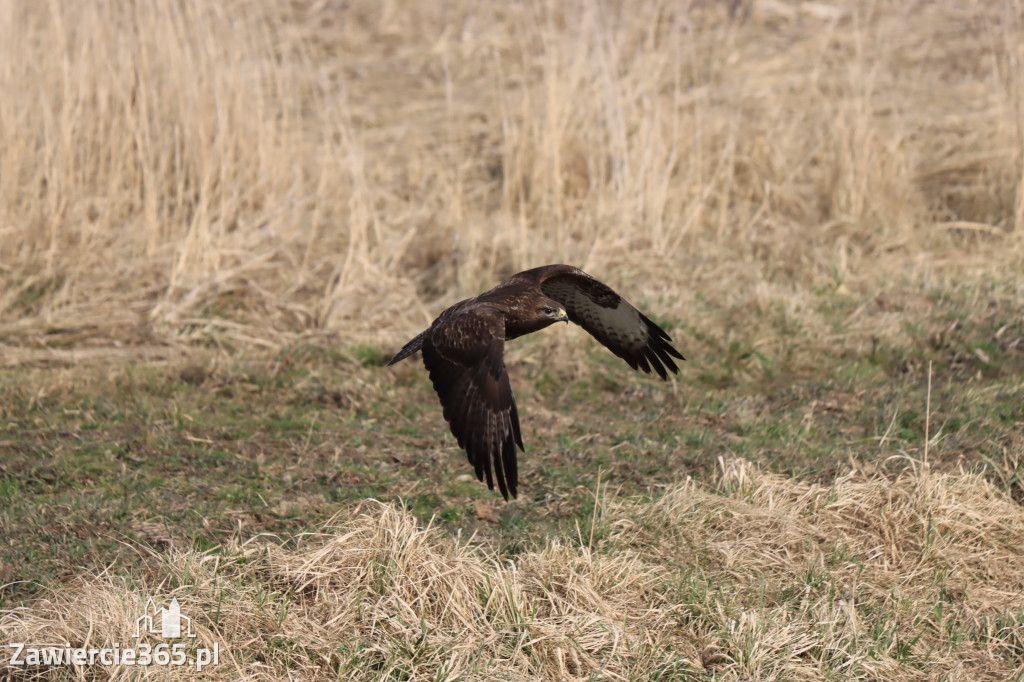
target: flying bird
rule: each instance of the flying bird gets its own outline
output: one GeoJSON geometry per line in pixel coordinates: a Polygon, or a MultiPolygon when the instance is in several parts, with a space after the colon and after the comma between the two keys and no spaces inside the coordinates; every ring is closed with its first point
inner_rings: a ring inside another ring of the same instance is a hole
{"type": "Polygon", "coordinates": [[[407,343],[389,363],[390,367],[419,350],[443,409],[443,414],[460,446],[465,450],[479,480],[493,490],[495,478],[503,498],[517,497],[517,448],[524,450],[516,404],[504,362],[505,342],[563,321],[578,324],[633,368],[650,374],[652,369],[664,380],[668,371],[679,373],[673,358],[685,359],[672,345],[670,336],[604,283],[570,265],[549,265],[520,272],[485,293],[462,301],[443,311],[428,328],[407,343]]]}

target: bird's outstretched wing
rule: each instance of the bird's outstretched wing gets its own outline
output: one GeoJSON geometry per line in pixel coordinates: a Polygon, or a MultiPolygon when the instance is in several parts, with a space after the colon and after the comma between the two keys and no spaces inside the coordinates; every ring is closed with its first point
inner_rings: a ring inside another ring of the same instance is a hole
{"type": "Polygon", "coordinates": [[[505,336],[504,321],[498,312],[486,305],[469,305],[451,315],[439,318],[423,340],[422,351],[425,365],[443,408],[443,414],[459,444],[466,452],[479,480],[484,481],[493,490],[495,477],[504,499],[517,496],[517,446],[523,448],[517,409],[503,358],[505,336]]]}
{"type": "Polygon", "coordinates": [[[663,379],[667,379],[667,370],[678,374],[678,368],[672,358],[685,359],[672,345],[670,336],[608,286],[572,266],[549,266],[538,270],[540,288],[544,294],[563,305],[571,321],[581,326],[601,343],[635,369],[650,373],[652,369],[663,379]]]}

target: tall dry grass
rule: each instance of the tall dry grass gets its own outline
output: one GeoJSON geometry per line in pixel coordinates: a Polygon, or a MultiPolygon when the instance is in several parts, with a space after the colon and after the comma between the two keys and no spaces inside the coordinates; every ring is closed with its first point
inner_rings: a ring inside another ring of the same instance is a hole
{"type": "Polygon", "coordinates": [[[471,294],[518,268],[554,261],[574,262],[655,302],[666,316],[683,317],[697,296],[726,296],[738,291],[781,300],[813,288],[869,288],[892,278],[1010,278],[1021,265],[1024,165],[1024,31],[1016,2],[936,3],[811,3],[758,0],[746,3],[609,2],[452,3],[386,2],[150,2],[30,3],[2,0],[0,12],[0,335],[8,347],[29,341],[56,327],[114,340],[210,339],[268,345],[323,330],[396,342],[452,297],[471,294]]]}

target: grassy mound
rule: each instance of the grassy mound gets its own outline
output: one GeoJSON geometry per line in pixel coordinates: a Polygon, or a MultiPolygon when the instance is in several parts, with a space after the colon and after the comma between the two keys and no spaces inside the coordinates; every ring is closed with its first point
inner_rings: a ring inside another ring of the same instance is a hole
{"type": "MultiPolygon", "coordinates": [[[[129,641],[148,597],[177,598],[193,622],[197,645],[220,645],[220,664],[201,673],[205,679],[278,679],[290,675],[313,679],[603,679],[926,680],[942,669],[953,679],[1013,679],[1024,667],[1024,542],[1024,509],[980,477],[963,473],[937,474],[922,466],[895,480],[850,473],[828,486],[810,485],[765,472],[742,460],[721,461],[721,473],[706,485],[684,484],[649,502],[601,497],[591,534],[502,558],[472,540],[454,540],[393,505],[367,501],[349,522],[292,538],[258,537],[218,552],[177,551],[147,555],[148,570],[120,576],[107,572],[86,575],[0,617],[0,632],[6,641],[67,642],[77,648],[129,641]]],[[[76,674],[104,676],[108,668],[8,670],[12,674],[57,679],[76,674]]],[[[152,668],[147,673],[177,679],[201,676],[186,668],[152,668]]],[[[133,668],[122,666],[113,675],[131,676],[133,668]]]]}

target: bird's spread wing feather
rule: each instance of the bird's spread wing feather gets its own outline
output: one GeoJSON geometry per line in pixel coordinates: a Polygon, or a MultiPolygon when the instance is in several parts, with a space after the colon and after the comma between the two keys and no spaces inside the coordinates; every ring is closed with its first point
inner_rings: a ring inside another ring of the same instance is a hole
{"type": "Polygon", "coordinates": [[[517,447],[523,447],[516,405],[503,358],[505,336],[503,319],[494,309],[483,305],[471,305],[438,320],[426,336],[422,345],[424,362],[443,408],[443,414],[459,444],[466,452],[479,480],[485,481],[492,490],[495,477],[500,491],[505,498],[517,495],[517,447]]]}
{"type": "Polygon", "coordinates": [[[649,373],[653,370],[663,379],[667,379],[667,370],[677,374],[678,368],[672,358],[685,359],[672,345],[670,336],[609,287],[578,269],[562,266],[540,279],[540,287],[544,294],[563,305],[571,321],[581,326],[616,355],[622,358],[633,368],[649,373]]]}

